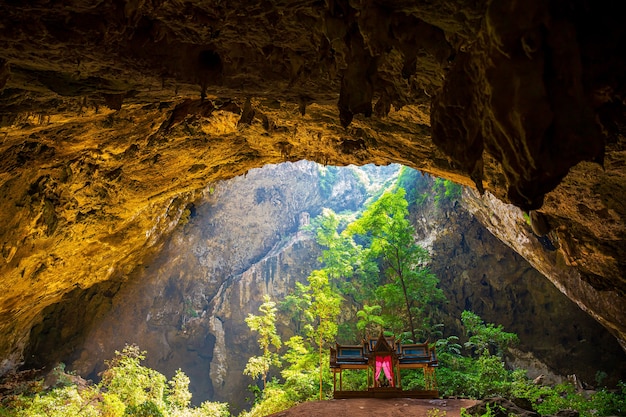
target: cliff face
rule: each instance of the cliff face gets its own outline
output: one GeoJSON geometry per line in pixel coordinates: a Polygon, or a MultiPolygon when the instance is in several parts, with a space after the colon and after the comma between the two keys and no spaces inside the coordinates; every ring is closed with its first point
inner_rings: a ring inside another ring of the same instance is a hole
{"type": "MultiPolygon", "coordinates": [[[[105,360],[127,343],[135,343],[148,352],[147,364],[170,376],[180,367],[190,378],[194,401],[212,400],[229,401],[236,410],[245,407],[246,388],[252,381],[242,373],[248,358],[257,353],[256,335],[249,330],[244,320],[249,313],[256,314],[265,294],[278,301],[316,268],[320,248],[309,234],[298,232],[298,226],[328,206],[338,211],[359,209],[367,195],[365,187],[378,186],[397,171],[397,167],[363,167],[359,176],[351,169],[318,168],[314,163],[301,162],[267,167],[215,185],[194,208],[187,223],[174,233],[158,255],[146,260],[129,282],[107,290],[109,297],[102,288],[74,292],[72,297],[45,312],[44,324],[34,328],[30,334],[29,365],[38,366],[61,360],[78,373],[95,379],[105,360]]],[[[432,195],[414,213],[412,218],[420,240],[433,254],[432,266],[449,301],[440,311],[446,334],[462,334],[459,319],[463,309],[471,309],[488,321],[504,325],[507,330],[518,333],[522,341],[516,361],[531,368],[530,375],[539,372],[556,377],[576,373],[584,382],[593,383],[597,371],[607,372],[610,382],[626,375],[624,354],[609,333],[570,301],[520,256],[493,236],[460,205],[434,205],[432,195]]],[[[418,192],[431,194],[432,179],[423,176],[417,183],[418,192]]],[[[280,321],[279,329],[285,338],[291,335],[289,323],[280,321]]]]}
{"type": "MultiPolygon", "coordinates": [[[[353,210],[361,206],[367,195],[364,182],[350,169],[337,170],[302,161],[252,170],[245,176],[222,182],[207,190],[205,197],[190,213],[188,221],[166,242],[158,255],[145,260],[129,282],[109,293],[109,298],[94,296],[91,290],[46,312],[44,324],[31,331],[27,366],[43,366],[58,360],[66,362],[71,369],[95,379],[104,366],[103,362],[128,343],[135,343],[148,352],[147,364],[170,376],[180,367],[192,380],[191,390],[197,403],[207,399],[230,401],[236,409],[243,407],[246,388],[252,381],[242,373],[248,358],[257,348],[256,338],[249,330],[244,320],[249,313],[256,313],[265,293],[280,300],[297,281],[303,281],[316,266],[319,248],[310,237],[297,232],[300,226],[329,206],[338,211],[353,210]],[[71,317],[82,317],[78,323],[71,317]]],[[[398,167],[370,168],[376,171],[396,172],[398,167]]]]}
{"type": "MultiPolygon", "coordinates": [[[[414,210],[413,219],[420,243],[429,248],[432,255],[431,269],[439,279],[448,301],[443,308],[446,334],[464,334],[459,318],[463,310],[472,310],[486,321],[503,325],[506,330],[517,334],[521,340],[509,360],[513,366],[528,369],[529,376],[534,377],[544,373],[546,382],[559,382],[567,375],[575,374],[588,384],[595,384],[596,372],[606,372],[614,382],[626,376],[626,356],[615,339],[593,319],[569,299],[538,270],[532,260],[527,261],[504,241],[493,235],[489,224],[483,225],[484,217],[476,213],[476,206],[485,204],[479,196],[466,189],[460,200],[451,202],[442,197],[439,205],[428,199],[414,210]]],[[[528,236],[541,245],[542,240],[535,236],[520,214],[521,224],[507,226],[510,236],[528,236]]],[[[433,180],[424,179],[418,183],[418,193],[431,192],[433,180]]],[[[541,251],[554,255],[557,248],[541,246],[541,251]]]]}
{"type": "Polygon", "coordinates": [[[63,303],[80,302],[87,295],[108,304],[119,286],[144,268],[142,262],[159,252],[164,241],[210,183],[240,175],[263,164],[306,159],[334,165],[397,162],[466,184],[533,212],[535,232],[548,238],[556,249],[555,262],[534,246],[515,247],[508,222],[493,222],[492,227],[587,312],[597,318],[621,340],[626,340],[626,285],[624,112],[625,28],[615,2],[500,1],[303,1],[292,3],[196,0],[97,1],[75,0],[58,4],[46,0],[4,1],[0,6],[0,278],[0,373],[23,362],[31,331],[47,330],[61,339],[68,337],[48,313],[63,303]]]}

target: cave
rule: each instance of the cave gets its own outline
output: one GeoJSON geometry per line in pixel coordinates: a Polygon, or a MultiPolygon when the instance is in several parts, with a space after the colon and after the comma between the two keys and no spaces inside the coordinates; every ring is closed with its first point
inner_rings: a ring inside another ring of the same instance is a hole
{"type": "Polygon", "coordinates": [[[515,2],[493,1],[312,0],[293,3],[147,0],[143,1],[27,1],[4,1],[0,6],[0,235],[2,239],[0,271],[0,374],[21,366],[31,351],[39,351],[29,338],[33,330],[48,328],[52,333],[65,305],[78,305],[94,298],[105,300],[130,285],[147,260],[152,258],[212,185],[269,164],[307,160],[326,165],[400,164],[464,185],[473,197],[469,209],[485,228],[540,272],[560,291],[605,328],[626,350],[626,178],[624,122],[626,31],[615,3],[583,1],[515,2]]]}

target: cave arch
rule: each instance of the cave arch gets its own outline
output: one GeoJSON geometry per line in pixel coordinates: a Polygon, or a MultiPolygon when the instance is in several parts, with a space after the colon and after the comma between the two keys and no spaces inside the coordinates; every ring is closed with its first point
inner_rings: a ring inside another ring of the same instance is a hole
{"type": "Polygon", "coordinates": [[[122,7],[114,1],[77,7],[37,8],[11,2],[0,5],[3,47],[0,57],[0,184],[3,192],[0,204],[2,247],[0,310],[0,372],[17,366],[28,340],[28,330],[42,320],[41,312],[77,288],[124,280],[143,256],[158,249],[163,237],[174,229],[188,205],[204,193],[208,184],[238,175],[265,164],[305,159],[333,165],[399,163],[487,191],[474,210],[491,231],[528,259],[564,293],[609,329],[625,347],[626,235],[623,80],[625,32],[615,5],[575,2],[569,6],[519,3],[511,10],[486,2],[449,2],[434,8],[429,2],[347,3],[304,2],[270,11],[235,2],[227,9],[186,4],[183,11],[169,3],[139,2],[122,7]],[[519,230],[515,209],[501,205],[510,200],[525,210],[536,209],[549,224],[560,249],[549,255],[519,230]],[[339,119],[339,101],[355,114],[345,129],[339,119]],[[230,11],[246,9],[245,17],[230,11]]]}

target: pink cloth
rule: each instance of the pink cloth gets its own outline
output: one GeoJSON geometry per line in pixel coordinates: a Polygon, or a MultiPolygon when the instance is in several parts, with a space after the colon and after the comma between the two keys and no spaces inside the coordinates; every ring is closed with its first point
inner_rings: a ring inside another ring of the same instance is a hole
{"type": "Polygon", "coordinates": [[[380,376],[381,371],[383,371],[391,386],[394,387],[394,383],[391,356],[376,356],[376,366],[375,377],[377,381],[380,376]]]}

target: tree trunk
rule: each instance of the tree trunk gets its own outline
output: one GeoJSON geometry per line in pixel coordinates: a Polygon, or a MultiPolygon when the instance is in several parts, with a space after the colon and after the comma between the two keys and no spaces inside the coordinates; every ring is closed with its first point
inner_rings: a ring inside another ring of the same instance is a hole
{"type": "Polygon", "coordinates": [[[414,325],[413,318],[410,308],[410,302],[405,284],[404,279],[401,273],[400,272],[399,278],[401,282],[405,300],[410,327],[412,338],[413,336],[413,343],[417,343],[416,338],[415,329],[414,325]]]}
{"type": "Polygon", "coordinates": [[[322,400],[322,349],[322,336],[320,331],[319,340],[319,388],[320,400],[322,400]]]}

